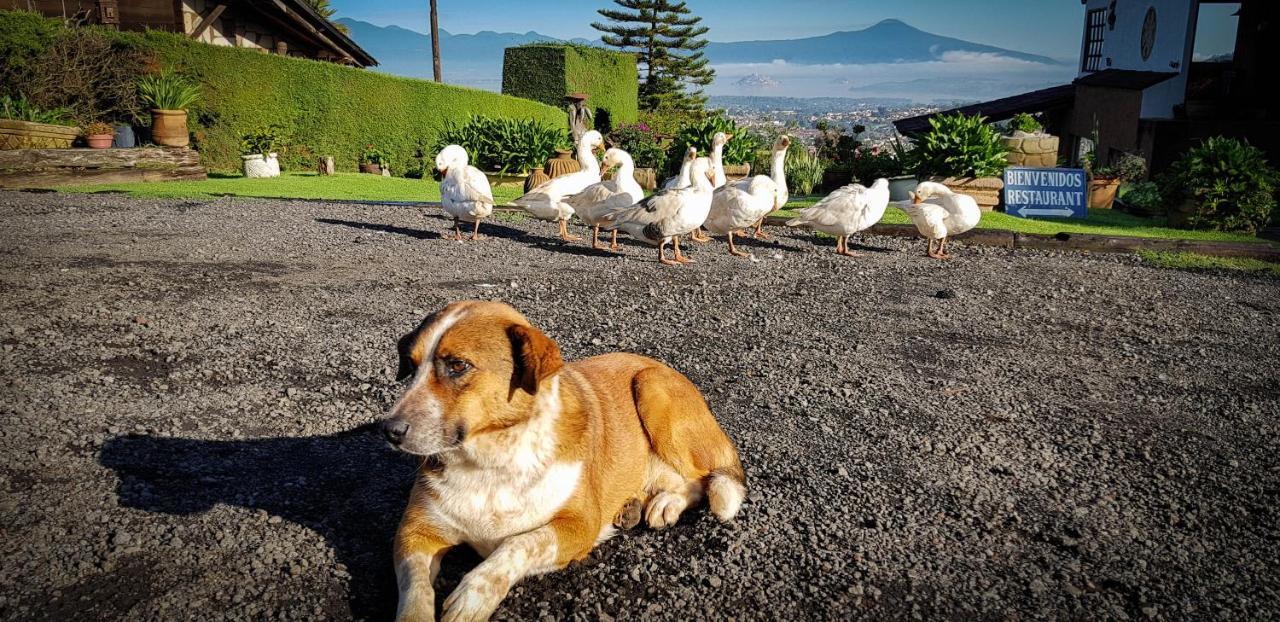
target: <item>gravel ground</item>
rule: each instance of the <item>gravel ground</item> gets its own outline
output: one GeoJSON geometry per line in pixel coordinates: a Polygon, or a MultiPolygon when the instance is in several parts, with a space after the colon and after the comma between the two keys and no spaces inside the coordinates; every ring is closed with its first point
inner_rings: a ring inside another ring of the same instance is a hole
{"type": "MultiPolygon", "coordinates": [[[[429,312],[461,297],[506,299],[557,340],[568,359],[627,349],[665,360],[695,380],[741,451],[751,490],[739,520],[724,527],[700,510],[665,532],[635,530],[603,544],[581,565],[518,584],[495,617],[517,619],[1261,619],[1280,617],[1280,444],[1276,420],[1280,410],[1280,279],[1154,269],[1129,256],[1094,257],[956,246],[957,260],[942,264],[922,257],[923,242],[868,237],[859,260],[835,257],[832,240],[782,232],[753,248],[757,262],[730,258],[720,243],[693,251],[699,263],[679,269],[657,266],[650,248],[629,245],[621,258],[558,243],[552,225],[530,221],[486,224],[490,239],[476,245],[442,241],[447,221],[417,208],[247,200],[145,201],[113,196],[0,193],[1,415],[0,442],[0,617],[8,619],[386,619],[396,604],[389,543],[409,488],[412,460],[391,451],[368,431],[396,397],[394,340],[429,312]]],[[[446,562],[438,590],[441,600],[478,558],[458,552],[446,562]]]]}

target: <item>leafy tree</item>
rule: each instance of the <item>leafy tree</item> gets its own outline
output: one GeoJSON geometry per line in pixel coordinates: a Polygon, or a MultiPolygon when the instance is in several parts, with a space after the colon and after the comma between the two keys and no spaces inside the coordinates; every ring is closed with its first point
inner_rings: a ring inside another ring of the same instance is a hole
{"type": "Polygon", "coordinates": [[[605,44],[639,56],[639,63],[645,70],[645,79],[639,89],[640,110],[649,111],[661,109],[686,110],[701,109],[707,101],[701,88],[712,83],[714,73],[702,51],[708,41],[703,37],[709,29],[700,25],[701,17],[692,15],[685,2],[674,2],[670,0],[613,0],[621,9],[606,8],[598,11],[609,23],[592,22],[592,27],[602,32],[602,40],[605,44]]]}
{"type": "Polygon", "coordinates": [[[318,14],[322,17],[331,22],[335,29],[345,34],[350,34],[349,28],[346,25],[332,21],[332,16],[336,13],[336,9],[331,7],[328,0],[305,0],[308,5],[318,14]]]}

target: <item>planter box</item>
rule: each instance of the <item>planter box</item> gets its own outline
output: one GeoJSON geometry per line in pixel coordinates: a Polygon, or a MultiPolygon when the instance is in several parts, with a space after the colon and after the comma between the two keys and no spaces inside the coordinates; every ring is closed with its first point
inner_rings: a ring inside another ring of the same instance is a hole
{"type": "Polygon", "coordinates": [[[751,166],[748,162],[747,164],[731,165],[727,164],[723,165],[727,181],[735,181],[743,179],[750,175],[751,171],[751,166]]]}
{"type": "Polygon", "coordinates": [[[1119,179],[1102,179],[1089,179],[1089,209],[1112,209],[1115,200],[1121,183],[1119,179]]]}
{"type": "Polygon", "coordinates": [[[910,193],[915,190],[919,183],[918,179],[914,176],[897,176],[889,179],[890,201],[903,201],[910,200],[910,193]]]}
{"type": "Polygon", "coordinates": [[[981,211],[992,211],[1000,204],[1002,191],[1004,185],[1003,180],[998,177],[966,178],[943,178],[933,177],[930,181],[941,183],[956,193],[968,195],[975,199],[981,211]]]}
{"type": "Polygon", "coordinates": [[[1051,168],[1056,166],[1058,159],[1059,138],[1048,134],[1030,134],[1018,132],[1010,136],[1003,136],[999,139],[1007,153],[1007,161],[1010,166],[1051,168]]]}
{"type": "Polygon", "coordinates": [[[4,150],[17,149],[51,149],[70,148],[74,140],[79,134],[78,128],[65,126],[4,119],[0,119],[0,149],[4,150]]]}

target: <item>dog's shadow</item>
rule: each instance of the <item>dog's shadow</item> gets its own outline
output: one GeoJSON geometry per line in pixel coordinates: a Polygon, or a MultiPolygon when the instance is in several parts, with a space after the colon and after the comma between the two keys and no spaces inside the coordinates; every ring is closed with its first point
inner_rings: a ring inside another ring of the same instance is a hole
{"type": "MultiPolygon", "coordinates": [[[[273,438],[225,441],[127,435],[108,440],[100,454],[101,463],[115,472],[119,480],[118,495],[120,506],[168,514],[189,515],[204,512],[219,504],[256,509],[311,529],[326,538],[350,576],[348,589],[352,617],[359,619],[388,619],[394,615],[397,597],[391,551],[394,533],[412,485],[417,459],[390,451],[370,425],[327,436],[273,438]]],[[[448,556],[436,592],[441,595],[480,559],[473,553],[448,556]]]]}

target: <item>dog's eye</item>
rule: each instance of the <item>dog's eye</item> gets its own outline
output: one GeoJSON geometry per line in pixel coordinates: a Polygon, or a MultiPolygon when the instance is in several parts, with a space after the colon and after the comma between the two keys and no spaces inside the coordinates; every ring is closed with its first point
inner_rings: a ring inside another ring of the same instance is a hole
{"type": "Polygon", "coordinates": [[[446,374],[451,378],[459,378],[471,369],[471,364],[464,360],[458,359],[446,359],[444,363],[446,374]]]}

